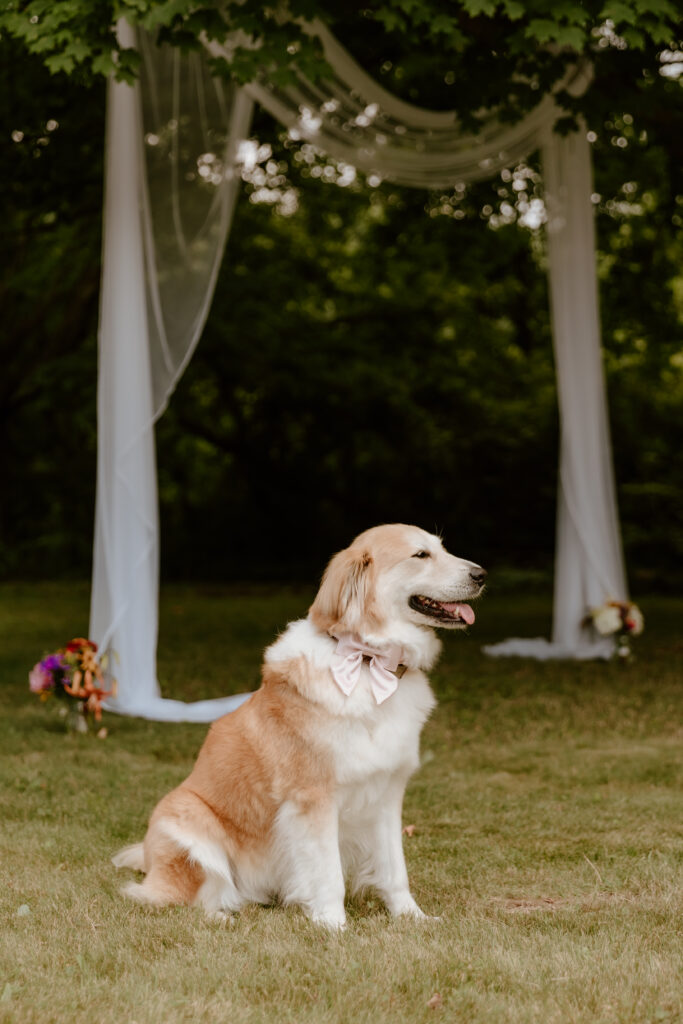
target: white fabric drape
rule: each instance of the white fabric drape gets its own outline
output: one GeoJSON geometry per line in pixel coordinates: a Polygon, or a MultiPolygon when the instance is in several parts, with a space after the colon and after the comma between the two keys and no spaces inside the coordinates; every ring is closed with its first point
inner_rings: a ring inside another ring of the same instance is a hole
{"type": "Polygon", "coordinates": [[[550,298],[560,417],[560,451],[552,639],[513,639],[484,648],[488,654],[503,656],[516,655],[540,658],[610,658],[615,647],[612,638],[597,636],[592,626],[581,625],[587,609],[603,604],[606,599],[627,600],[627,589],[622,556],[612,467],[609,425],[601,352],[590,149],[585,129],[564,138],[550,132],[542,144],[543,175],[546,197],[550,298]]]}
{"type": "MultiPolygon", "coordinates": [[[[543,97],[536,108],[514,125],[502,125],[492,117],[474,136],[462,132],[455,112],[438,112],[419,108],[392,95],[367,74],[319,21],[314,21],[308,30],[319,36],[334,76],[316,85],[301,76],[296,86],[277,87],[265,80],[244,86],[249,95],[299,138],[306,139],[333,158],[399,184],[424,188],[446,188],[460,182],[484,179],[528,156],[557,118],[558,111],[552,96],[543,97]]],[[[584,90],[591,74],[586,65],[571,68],[562,85],[574,94],[584,90]]],[[[230,59],[229,47],[210,41],[206,47],[213,56],[230,59]]]]}
{"type": "Polygon", "coordinates": [[[547,196],[550,293],[561,429],[558,515],[553,642],[566,650],[579,650],[592,637],[593,633],[586,633],[575,613],[576,607],[597,607],[608,597],[626,601],[627,589],[621,550],[600,339],[600,329],[590,148],[585,129],[568,137],[550,136],[542,147],[543,173],[547,196]]]}
{"type": "MultiPolygon", "coordinates": [[[[475,137],[462,134],[454,114],[421,110],[390,95],[360,68],[324,27],[314,23],[334,72],[332,79],[316,85],[301,77],[295,86],[278,88],[262,80],[226,96],[196,54],[188,59],[140,40],[144,71],[140,86],[109,84],[106,197],[100,335],[98,484],[91,637],[118,654],[119,697],[109,705],[120,712],[164,719],[210,720],[245,697],[191,705],[161,699],[155,671],[158,588],[158,538],[153,427],[193,351],[207,315],[237,193],[236,152],[248,130],[252,100],[260,102],[292,132],[338,160],[399,183],[428,188],[488,177],[542,145],[547,202],[551,303],[562,429],[555,607],[553,640],[497,645],[488,652],[577,657],[606,655],[610,646],[585,636],[580,623],[588,606],[626,596],[610,458],[609,436],[600,350],[589,151],[584,130],[562,140],[550,132],[558,112],[550,96],[515,126],[500,126],[492,117],[475,137]]],[[[575,91],[585,87],[588,72],[580,68],[569,71],[564,86],[575,91]]],[[[211,54],[229,57],[229,49],[207,42],[211,54]]]]}
{"type": "MultiPolygon", "coordinates": [[[[228,101],[217,95],[220,119],[213,118],[224,138],[217,155],[225,167],[215,171],[216,184],[180,180],[181,159],[197,173],[198,158],[209,155],[209,145],[222,141],[210,132],[212,84],[201,61],[162,53],[154,71],[154,53],[143,41],[144,75],[136,87],[111,81],[108,86],[105,197],[99,345],[98,411],[98,472],[90,635],[102,649],[113,651],[111,670],[118,680],[118,695],[105,706],[120,713],[161,720],[209,721],[241,704],[245,695],[189,704],[161,698],[156,672],[159,550],[154,425],[195,346],[208,309],[238,187],[238,178],[232,173],[237,145],[247,132],[252,103],[239,91],[228,101]],[[145,164],[144,142],[162,159],[145,164]],[[198,107],[203,138],[191,138],[198,107]],[[142,91],[145,95],[146,125],[143,121],[142,91]]],[[[135,38],[124,21],[118,26],[123,45],[134,45],[135,38]]]]}

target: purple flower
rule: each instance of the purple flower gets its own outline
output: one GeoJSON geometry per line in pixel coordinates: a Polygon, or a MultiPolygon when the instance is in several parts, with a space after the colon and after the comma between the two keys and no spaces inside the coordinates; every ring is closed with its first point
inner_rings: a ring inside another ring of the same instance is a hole
{"type": "Polygon", "coordinates": [[[54,688],[54,681],[51,673],[44,668],[45,662],[39,662],[33,668],[29,674],[29,685],[31,692],[38,693],[54,688]]]}
{"type": "Polygon", "coordinates": [[[68,665],[61,654],[53,654],[42,660],[39,664],[45,671],[51,674],[58,672],[63,672],[68,669],[68,665]]]}

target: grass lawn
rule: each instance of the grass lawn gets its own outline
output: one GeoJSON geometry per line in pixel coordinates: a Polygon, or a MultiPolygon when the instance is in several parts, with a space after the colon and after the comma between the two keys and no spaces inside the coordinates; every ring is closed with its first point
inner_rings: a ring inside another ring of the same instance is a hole
{"type": "MultiPolygon", "coordinates": [[[[550,609],[547,595],[490,596],[479,604],[477,622],[468,636],[449,636],[433,681],[440,703],[423,736],[423,766],[409,786],[403,819],[416,829],[404,842],[413,891],[424,910],[441,918],[422,924],[390,920],[373,896],[352,902],[348,930],[339,937],[319,931],[295,909],[249,907],[228,928],[210,923],[189,907],[152,911],[122,900],[117,888],[131,873],[114,871],[108,859],[122,844],[142,838],[148,814],[159,797],[186,776],[206,731],[205,726],[161,724],[108,716],[109,738],[67,735],[53,705],[43,705],[27,691],[27,671],[40,656],[87,630],[87,586],[8,584],[0,586],[0,766],[0,915],[0,1022],[119,1024],[173,1022],[416,1022],[424,1021],[653,1024],[683,1020],[681,907],[683,682],[683,601],[674,598],[642,600],[647,625],[631,664],[568,664],[486,659],[479,645],[506,636],[548,634],[550,609]]],[[[262,648],[287,621],[304,613],[311,595],[302,591],[176,586],[163,591],[159,673],[166,695],[191,699],[255,688],[262,648]]]]}

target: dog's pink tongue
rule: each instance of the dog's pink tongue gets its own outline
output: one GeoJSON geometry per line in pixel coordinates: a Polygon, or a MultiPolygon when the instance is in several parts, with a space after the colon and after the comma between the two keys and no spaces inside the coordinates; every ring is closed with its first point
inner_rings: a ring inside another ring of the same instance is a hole
{"type": "Polygon", "coordinates": [[[464,620],[466,624],[471,625],[475,622],[475,615],[471,607],[467,604],[455,603],[447,603],[443,602],[442,607],[450,614],[457,615],[464,620]]]}

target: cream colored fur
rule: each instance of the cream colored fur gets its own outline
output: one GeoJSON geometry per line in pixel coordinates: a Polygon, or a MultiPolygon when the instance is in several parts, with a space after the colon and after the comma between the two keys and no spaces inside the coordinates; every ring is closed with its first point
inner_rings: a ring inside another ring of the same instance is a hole
{"type": "Polygon", "coordinates": [[[439,622],[408,603],[415,594],[442,602],[459,602],[479,595],[485,573],[476,565],[448,554],[438,538],[415,527],[397,524],[369,529],[331,560],[307,619],[293,622],[265,652],[262,687],[236,711],[213,724],[189,778],[161,800],[153,812],[144,842],[125,848],[113,859],[116,866],[147,872],[141,883],[129,882],[123,890],[130,898],[156,905],[183,903],[202,906],[211,917],[224,916],[249,902],[298,904],[312,920],[336,929],[345,925],[344,897],[347,881],[353,891],[374,887],[392,914],[424,916],[410,893],[402,846],[401,812],[406,782],[419,764],[419,733],[435,702],[424,672],[432,666],[441,648],[433,627],[461,628],[462,622],[439,622]],[[378,706],[371,690],[369,669],[364,663],[357,687],[346,697],[331,675],[337,639],[347,632],[374,646],[400,644],[405,671],[394,694],[378,706]]]}

